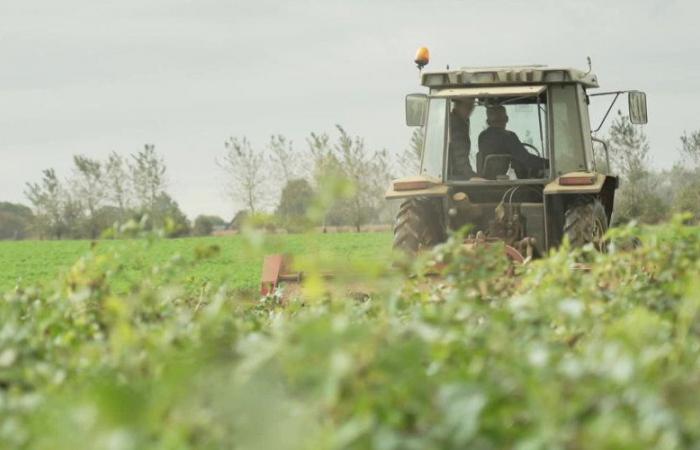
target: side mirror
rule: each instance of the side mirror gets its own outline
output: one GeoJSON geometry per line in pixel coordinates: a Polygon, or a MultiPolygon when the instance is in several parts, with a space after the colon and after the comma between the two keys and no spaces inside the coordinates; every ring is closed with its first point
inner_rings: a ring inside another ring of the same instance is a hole
{"type": "Polygon", "coordinates": [[[406,117],[406,125],[414,127],[424,125],[427,110],[428,98],[426,94],[408,94],[405,99],[406,117]]]}
{"type": "Polygon", "coordinates": [[[631,124],[648,124],[647,114],[646,93],[639,91],[630,91],[628,95],[629,107],[629,116],[631,124]]]}

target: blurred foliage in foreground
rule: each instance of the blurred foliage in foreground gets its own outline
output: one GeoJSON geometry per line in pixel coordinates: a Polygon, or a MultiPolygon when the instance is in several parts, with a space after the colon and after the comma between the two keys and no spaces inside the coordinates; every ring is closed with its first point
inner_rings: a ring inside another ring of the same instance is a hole
{"type": "MultiPolygon", "coordinates": [[[[303,291],[284,302],[275,296],[244,303],[224,287],[206,287],[194,295],[175,281],[195,263],[178,257],[158,267],[143,267],[142,275],[120,294],[111,285],[134,252],[109,254],[87,253],[52,289],[26,288],[5,294],[0,305],[0,447],[34,449],[208,449],[231,448],[274,449],[374,448],[379,449],[658,449],[697,448],[700,437],[700,232],[680,221],[651,229],[624,228],[613,232],[611,254],[599,255],[585,249],[571,254],[566,248],[523,269],[515,278],[502,277],[508,266],[497,247],[474,252],[451,240],[431,256],[445,264],[445,277],[431,280],[423,277],[425,261],[417,261],[411,271],[420,275],[402,278],[368,296],[323,294],[321,290],[303,291]],[[617,252],[614,242],[628,242],[636,235],[643,245],[617,252]],[[590,265],[589,271],[575,267],[583,259],[590,265]]],[[[199,258],[208,258],[208,249],[199,249],[199,258]]]]}

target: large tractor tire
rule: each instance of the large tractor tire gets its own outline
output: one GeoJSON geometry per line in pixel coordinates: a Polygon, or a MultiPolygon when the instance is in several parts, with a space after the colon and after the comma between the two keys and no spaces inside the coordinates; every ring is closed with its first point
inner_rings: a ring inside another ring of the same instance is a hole
{"type": "Polygon", "coordinates": [[[567,209],[565,213],[565,217],[564,234],[568,237],[570,244],[574,247],[581,247],[587,244],[592,243],[599,251],[604,251],[606,246],[604,236],[608,228],[608,221],[605,209],[599,199],[584,199],[582,198],[572,203],[567,209]]]}
{"type": "Polygon", "coordinates": [[[394,233],[393,248],[412,255],[422,250],[432,248],[446,239],[446,234],[442,204],[439,199],[423,198],[411,198],[402,203],[396,218],[394,233]]]}

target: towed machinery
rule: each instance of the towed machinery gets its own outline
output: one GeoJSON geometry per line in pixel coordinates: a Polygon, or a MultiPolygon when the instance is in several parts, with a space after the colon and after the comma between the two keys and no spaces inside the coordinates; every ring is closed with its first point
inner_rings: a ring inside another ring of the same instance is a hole
{"type": "MultiPolygon", "coordinates": [[[[395,223],[393,248],[412,254],[430,248],[446,240],[449,232],[470,225],[472,232],[464,244],[471,246],[503,241],[508,258],[517,263],[545,255],[549,249],[557,247],[567,237],[573,246],[592,244],[602,250],[604,246],[603,238],[611,219],[618,177],[611,173],[607,143],[595,137],[620,95],[628,94],[629,120],[634,124],[647,124],[646,94],[639,91],[594,92],[599,87],[597,76],[589,71],[536,65],[483,68],[465,68],[422,73],[422,68],[428,64],[428,49],[420,48],[416,56],[421,82],[429,92],[406,95],[406,125],[420,128],[422,139],[420,174],[394,180],[385,195],[387,199],[402,199],[395,223]],[[521,146],[544,164],[517,171],[512,148],[482,150],[480,137],[487,127],[487,110],[499,107],[507,116],[507,129],[515,135],[521,146]],[[453,151],[454,103],[465,101],[474,105],[468,123],[470,167],[475,173],[470,177],[463,176],[463,167],[456,167],[453,151]],[[614,96],[599,126],[593,131],[590,124],[588,105],[592,96],[614,96]],[[594,152],[594,142],[600,144],[603,154],[594,152]]],[[[303,274],[292,269],[291,260],[283,255],[270,255],[264,260],[261,287],[262,295],[271,294],[280,282],[299,282],[303,274]]]]}
{"type": "MultiPolygon", "coordinates": [[[[519,262],[546,254],[548,250],[561,244],[566,236],[574,247],[591,243],[601,250],[604,245],[603,238],[611,219],[618,177],[611,173],[607,143],[593,136],[601,127],[619,96],[627,93],[630,123],[647,124],[646,94],[639,91],[594,92],[599,87],[597,77],[591,72],[589,59],[589,71],[535,65],[486,68],[467,68],[421,73],[421,83],[428,89],[427,93],[411,94],[406,97],[406,125],[421,128],[423,143],[420,173],[415,176],[394,180],[386,193],[386,199],[402,199],[394,230],[394,247],[412,254],[445,241],[448,232],[469,225],[473,232],[466,241],[467,246],[502,240],[509,258],[519,262]],[[516,162],[511,148],[482,148],[482,134],[487,128],[487,110],[495,107],[507,113],[507,128],[515,134],[525,150],[538,157],[532,159],[543,162],[541,166],[515,172],[516,162]],[[469,121],[470,165],[476,176],[464,177],[451,156],[456,116],[452,113],[455,103],[465,100],[474,105],[469,121]],[[591,97],[604,95],[615,96],[599,126],[592,133],[588,108],[591,97]],[[595,152],[594,141],[603,151],[595,152]]],[[[420,48],[415,59],[420,69],[428,63],[428,49],[420,48]]]]}

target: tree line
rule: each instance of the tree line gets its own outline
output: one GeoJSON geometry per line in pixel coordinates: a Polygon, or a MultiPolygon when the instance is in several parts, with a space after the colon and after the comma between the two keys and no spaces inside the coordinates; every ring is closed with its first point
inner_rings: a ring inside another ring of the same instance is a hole
{"type": "Polygon", "coordinates": [[[415,138],[406,150],[397,157],[386,150],[374,150],[369,148],[361,137],[351,135],[341,126],[337,125],[334,136],[327,133],[311,133],[301,149],[282,135],[273,135],[264,147],[255,147],[245,138],[232,137],[225,142],[226,154],[217,164],[226,174],[228,193],[233,201],[244,203],[245,213],[254,215],[257,219],[292,231],[309,226],[351,226],[359,231],[363,225],[389,223],[393,220],[393,210],[387,208],[383,195],[391,179],[399,175],[417,173],[421,138],[415,138]]]}
{"type": "MultiPolygon", "coordinates": [[[[393,177],[419,173],[422,138],[420,130],[415,130],[406,148],[398,154],[369,148],[361,137],[351,135],[339,124],[333,133],[310,133],[301,148],[282,135],[272,135],[264,145],[255,145],[245,137],[231,137],[225,141],[222,156],[215,162],[226,179],[226,191],[235,214],[226,219],[213,215],[201,215],[191,222],[168,192],[168,173],[165,161],[152,144],[126,157],[113,151],[104,161],[75,154],[71,174],[63,179],[52,169],[43,170],[39,181],[27,183],[25,193],[31,207],[0,202],[0,239],[22,239],[27,238],[60,239],[97,238],[116,225],[135,221],[141,228],[164,230],[166,236],[205,235],[224,227],[238,228],[245,220],[254,226],[282,229],[293,232],[317,226],[351,226],[357,230],[368,224],[387,224],[393,221],[395,207],[384,202],[383,193],[393,177]]],[[[616,196],[615,223],[624,223],[634,220],[646,223],[658,223],[679,212],[688,212],[694,221],[700,220],[700,130],[681,135],[679,145],[681,159],[669,170],[656,170],[651,166],[649,142],[643,129],[632,125],[619,111],[605,137],[609,144],[612,172],[620,175],[621,184],[616,196]]],[[[606,167],[603,152],[596,148],[597,167],[606,167]]]]}
{"type": "Polygon", "coordinates": [[[189,233],[190,224],[176,202],[167,192],[167,178],[165,162],[152,145],[145,145],[143,149],[126,157],[113,152],[103,161],[83,155],[74,155],[72,172],[68,178],[61,178],[54,169],[42,170],[40,181],[26,183],[25,194],[31,205],[32,216],[25,230],[25,234],[44,239],[75,239],[84,238],[97,239],[106,230],[118,223],[136,222],[146,229],[164,229],[170,237],[189,233]]]}
{"type": "Polygon", "coordinates": [[[273,135],[265,145],[256,146],[245,137],[231,137],[225,141],[222,156],[215,162],[226,179],[226,189],[234,214],[226,219],[213,215],[201,215],[190,221],[168,191],[168,172],[165,160],[152,145],[145,145],[141,150],[125,156],[113,151],[105,160],[74,154],[72,172],[63,178],[53,168],[42,170],[40,180],[26,183],[25,194],[30,206],[0,202],[0,239],[97,239],[119,224],[136,223],[142,229],[164,230],[166,236],[206,235],[217,229],[238,228],[244,221],[261,227],[300,231],[316,226],[351,226],[358,230],[366,224],[391,223],[394,211],[386,209],[383,194],[392,176],[417,172],[418,139],[399,157],[392,156],[387,150],[371,150],[360,136],[351,136],[342,126],[336,126],[335,134],[310,133],[303,147],[298,147],[283,135],[273,135]]]}

